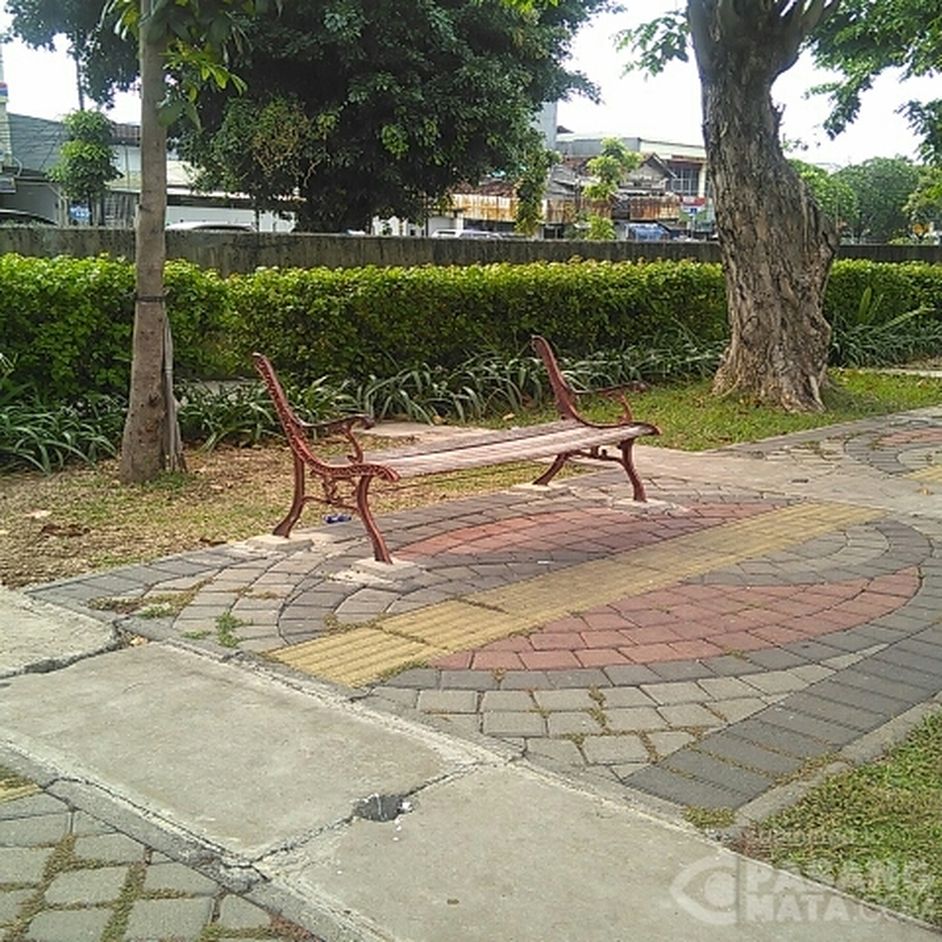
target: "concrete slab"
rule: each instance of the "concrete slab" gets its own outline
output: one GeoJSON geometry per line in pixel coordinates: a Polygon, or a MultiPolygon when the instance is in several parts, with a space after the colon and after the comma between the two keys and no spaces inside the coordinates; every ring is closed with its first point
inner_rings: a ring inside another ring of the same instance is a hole
{"type": "Polygon", "coordinates": [[[18,675],[29,671],[52,670],[113,648],[117,642],[112,626],[106,622],[27,597],[17,592],[0,587],[0,678],[18,675]]]}
{"type": "Polygon", "coordinates": [[[337,698],[334,703],[300,692],[246,669],[237,669],[186,652],[151,644],[84,661],[53,675],[29,675],[13,679],[0,700],[0,744],[45,769],[84,780],[201,839],[248,859],[335,825],[350,816],[354,802],[376,792],[403,793],[483,760],[491,754],[394,718],[382,718],[337,698]]]}
{"type": "Polygon", "coordinates": [[[936,933],[884,914],[830,890],[727,852],[688,830],[664,824],[620,804],[570,788],[523,768],[479,769],[456,780],[432,786],[415,797],[415,811],[387,824],[359,820],[315,839],[287,858],[263,862],[260,867],[278,884],[287,880],[308,899],[323,900],[339,912],[356,913],[361,938],[423,942],[479,942],[484,939],[542,942],[552,939],[671,942],[680,938],[728,942],[781,942],[825,939],[829,942],[931,942],[936,933]]]}

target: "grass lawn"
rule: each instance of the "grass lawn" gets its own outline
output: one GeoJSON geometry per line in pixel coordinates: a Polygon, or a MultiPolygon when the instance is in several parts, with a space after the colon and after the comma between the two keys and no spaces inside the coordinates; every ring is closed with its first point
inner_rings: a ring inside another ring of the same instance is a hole
{"type": "Polygon", "coordinates": [[[828,779],[793,806],[766,820],[743,837],[739,850],[831,884],[863,898],[942,926],[942,713],[935,713],[922,722],[905,741],[878,761],[828,779]]]}

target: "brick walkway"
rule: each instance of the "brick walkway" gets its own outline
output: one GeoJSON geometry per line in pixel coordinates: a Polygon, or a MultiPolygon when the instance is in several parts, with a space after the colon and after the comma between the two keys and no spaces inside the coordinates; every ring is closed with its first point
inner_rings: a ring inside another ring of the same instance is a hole
{"type": "Polygon", "coordinates": [[[942,690],[942,507],[936,486],[942,482],[942,433],[937,415],[922,413],[808,432],[712,454],[710,485],[667,470],[668,454],[644,448],[637,463],[649,482],[650,505],[634,505],[624,480],[613,472],[592,473],[547,489],[522,488],[386,516],[382,523],[398,565],[389,569],[371,562],[358,521],[311,530],[282,551],[264,540],[206,550],[38,588],[34,595],[112,618],[114,608],[138,607],[123,623],[135,635],[265,658],[272,668],[314,675],[384,709],[413,709],[448,723],[457,734],[472,732],[502,739],[534,761],[592,776],[686,806],[737,808],[942,690]],[[751,483],[776,472],[776,486],[751,483]]]}
{"type": "Polygon", "coordinates": [[[14,778],[0,769],[0,938],[5,942],[135,942],[160,939],[175,942],[219,942],[223,940],[290,940],[294,942],[317,942],[314,935],[248,902],[199,871],[172,859],[124,834],[94,816],[78,810],[27,781],[14,778]]]}

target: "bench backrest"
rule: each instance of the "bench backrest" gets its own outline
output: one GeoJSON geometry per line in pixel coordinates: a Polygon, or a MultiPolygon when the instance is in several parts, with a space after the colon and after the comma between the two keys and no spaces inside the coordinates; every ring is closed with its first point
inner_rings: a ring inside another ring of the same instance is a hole
{"type": "Polygon", "coordinates": [[[290,407],[289,402],[272,364],[264,354],[253,352],[252,357],[256,369],[260,375],[274,404],[279,419],[289,444],[294,451],[309,460],[320,463],[311,450],[301,422],[290,407]]]}
{"type": "Polygon", "coordinates": [[[558,412],[564,418],[583,420],[576,409],[576,395],[566,380],[559,366],[554,352],[548,341],[540,335],[533,335],[531,339],[531,345],[544,364],[554,396],[558,412]]]}

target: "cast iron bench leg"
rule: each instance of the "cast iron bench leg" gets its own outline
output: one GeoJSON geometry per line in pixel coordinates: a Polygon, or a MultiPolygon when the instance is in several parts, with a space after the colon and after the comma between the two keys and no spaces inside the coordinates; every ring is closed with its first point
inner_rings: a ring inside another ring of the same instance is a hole
{"type": "Polygon", "coordinates": [[[286,516],[275,528],[273,532],[276,536],[288,537],[293,527],[299,518],[305,502],[305,465],[303,461],[298,455],[293,453],[294,469],[294,493],[291,506],[286,516]]]}
{"type": "Polygon", "coordinates": [[[532,482],[537,485],[547,485],[550,481],[563,467],[570,456],[569,453],[561,453],[556,456],[548,469],[532,482]]]}
{"type": "Polygon", "coordinates": [[[633,486],[633,496],[635,501],[640,502],[646,502],[646,493],[642,482],[635,469],[632,456],[634,440],[626,440],[618,444],[622,455],[622,464],[633,486]]]}
{"type": "Polygon", "coordinates": [[[368,503],[368,490],[373,475],[364,475],[359,480],[356,491],[356,500],[358,513],[372,543],[374,550],[374,559],[379,562],[392,563],[391,558],[383,536],[379,529],[368,503]]]}

